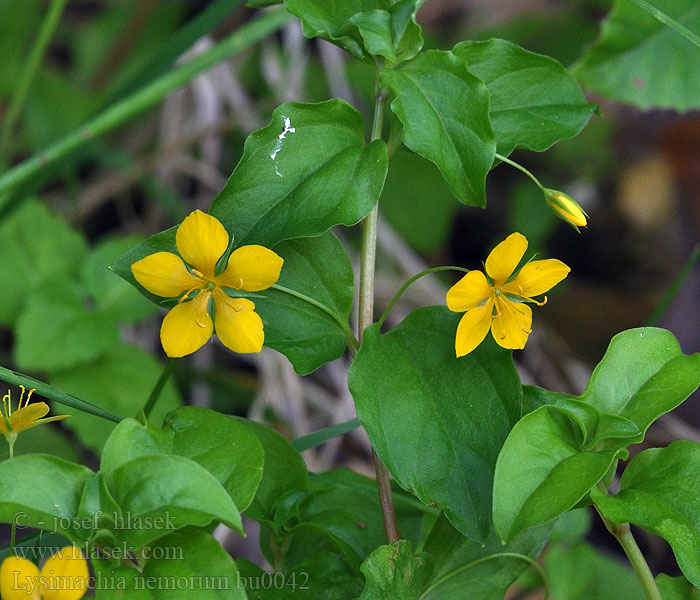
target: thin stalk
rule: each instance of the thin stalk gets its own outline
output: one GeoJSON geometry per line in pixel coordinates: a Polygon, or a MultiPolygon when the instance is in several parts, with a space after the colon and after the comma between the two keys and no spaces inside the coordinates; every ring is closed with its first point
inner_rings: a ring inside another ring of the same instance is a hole
{"type": "MultiPolygon", "coordinates": [[[[377,204],[365,219],[362,239],[361,258],[358,327],[358,337],[361,342],[363,332],[373,321],[374,287],[378,209],[377,204]]],[[[397,527],[390,482],[390,474],[373,448],[372,453],[386,536],[388,543],[396,542],[400,537],[397,527]]],[[[388,95],[387,91],[380,88],[377,76],[374,117],[371,137],[372,141],[381,139],[384,119],[384,110],[388,95]]]]}
{"type": "Polygon", "coordinates": [[[300,299],[318,308],[333,318],[342,329],[345,334],[348,347],[353,356],[356,354],[359,347],[359,343],[353,332],[347,322],[340,317],[333,311],[320,302],[304,294],[277,284],[272,284],[272,288],[300,299]]]}
{"type": "Polygon", "coordinates": [[[679,274],[644,325],[649,326],[656,326],[659,321],[663,316],[675,298],[700,257],[700,246],[695,246],[679,274]]]}
{"type": "Polygon", "coordinates": [[[426,275],[437,272],[452,270],[468,273],[470,269],[454,266],[439,266],[437,267],[429,268],[415,275],[406,281],[394,296],[378,321],[379,326],[381,327],[388,316],[393,307],[410,285],[420,278],[426,275]]]}
{"type": "Polygon", "coordinates": [[[163,388],[172,374],[177,360],[176,358],[169,358],[145,405],[143,409],[146,418],[150,417],[150,415],[158,400],[163,388]]]}
{"type": "Polygon", "coordinates": [[[495,158],[514,167],[522,172],[526,175],[543,191],[545,190],[544,186],[540,183],[536,176],[527,169],[521,165],[514,161],[500,154],[496,153],[495,158]]]}
{"type": "MultiPolygon", "coordinates": [[[[598,513],[609,532],[615,537],[625,553],[637,577],[648,600],[663,600],[653,575],[631,531],[629,523],[615,523],[609,519],[596,507],[598,513]]],[[[597,487],[604,493],[608,493],[604,486],[600,485],[597,487]]]]}
{"type": "Polygon", "coordinates": [[[28,57],[16,88],[10,102],[7,112],[0,128],[0,167],[3,169],[9,153],[8,145],[14,125],[20,115],[32,83],[42,62],[49,43],[62,16],[67,0],[53,0],[42,22],[35,42],[28,57]]]}
{"type": "Polygon", "coordinates": [[[121,418],[104,409],[63,391],[55,387],[23,374],[10,370],[0,366],[0,380],[4,381],[12,385],[22,385],[29,389],[34,388],[37,394],[58,403],[104,419],[113,422],[119,423],[121,418]]]}
{"type": "Polygon", "coordinates": [[[700,48],[700,37],[662,11],[645,0],[629,0],[662,23],[695,45],[700,48]]]}
{"type": "Polygon", "coordinates": [[[85,144],[105,134],[147,110],[173,91],[186,84],[202,72],[217,63],[249,47],[280,27],[291,18],[290,14],[281,9],[270,12],[238,29],[204,53],[187,62],[172,69],[148,85],[102,112],[86,124],[57,142],[44,151],[33,156],[0,176],[0,195],[31,180],[43,171],[85,144]]]}

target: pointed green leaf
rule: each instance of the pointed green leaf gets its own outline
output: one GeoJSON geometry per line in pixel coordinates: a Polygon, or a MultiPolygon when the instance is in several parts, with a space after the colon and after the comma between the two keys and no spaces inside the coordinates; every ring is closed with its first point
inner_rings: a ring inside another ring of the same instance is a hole
{"type": "Polygon", "coordinates": [[[78,515],[79,507],[85,485],[95,475],[90,469],[52,456],[36,454],[13,458],[0,463],[0,481],[5,482],[0,488],[0,522],[16,525],[20,528],[32,527],[64,535],[70,540],[76,542],[80,541],[79,531],[73,525],[73,519],[78,515]]]}
{"type": "Polygon", "coordinates": [[[443,307],[428,307],[413,312],[400,325],[382,336],[376,324],[365,331],[362,346],[350,370],[349,385],[355,400],[358,416],[378,454],[401,487],[413,492],[426,504],[434,503],[445,510],[446,515],[461,532],[478,541],[485,539],[491,526],[491,491],[493,471],[499,451],[511,428],[521,416],[522,389],[509,352],[487,339],[476,351],[460,359],[455,358],[454,335],[460,317],[443,307]]]}
{"type": "Polygon", "coordinates": [[[581,431],[571,418],[549,405],[545,405],[528,414],[516,424],[502,448],[495,470],[493,492],[493,520],[495,528],[501,539],[508,541],[525,529],[550,521],[575,506],[595,484],[603,478],[617,456],[616,450],[597,451],[593,448],[585,449],[581,441],[581,431]]]}
{"type": "Polygon", "coordinates": [[[240,515],[232,499],[216,478],[202,467],[190,459],[172,455],[151,455],[136,458],[120,466],[112,473],[110,490],[122,513],[114,531],[121,541],[126,541],[136,549],[146,546],[178,529],[193,525],[205,527],[213,521],[223,523],[236,531],[243,532],[240,515]]]}
{"type": "Polygon", "coordinates": [[[523,532],[507,545],[501,543],[492,530],[483,546],[465,537],[444,518],[440,518],[426,541],[424,550],[432,559],[434,566],[432,577],[423,591],[421,600],[453,600],[457,598],[472,598],[482,600],[501,600],[512,583],[531,566],[527,559],[536,559],[543,547],[551,528],[550,524],[523,532]]]}
{"type": "Polygon", "coordinates": [[[595,109],[595,105],[587,103],[578,83],[559,62],[549,57],[531,52],[505,40],[494,39],[487,41],[474,41],[459,43],[453,50],[454,54],[466,62],[470,70],[486,84],[490,99],[490,118],[496,138],[498,153],[508,156],[517,146],[536,151],[544,151],[558,141],[575,136],[587,123],[595,109]]]}
{"type": "Polygon", "coordinates": [[[620,480],[620,492],[613,497],[595,489],[590,492],[593,501],[606,517],[617,523],[633,523],[667,540],[672,548],[683,574],[695,587],[700,587],[700,500],[700,444],[686,440],[674,442],[666,448],[655,448],[643,451],[631,460],[620,480]]]}
{"type": "Polygon", "coordinates": [[[277,284],[303,294],[326,307],[335,317],[304,300],[277,289],[268,289],[250,298],[255,302],[256,308],[264,323],[265,344],[287,356],[298,374],[307,374],[342,355],[348,342],[349,328],[348,322],[354,291],[352,266],[345,248],[331,231],[319,237],[291,240],[276,245],[274,249],[285,261],[277,284]],[[345,330],[339,323],[345,323],[345,330]]]}
{"type": "Polygon", "coordinates": [[[378,201],[387,171],[387,153],[385,143],[378,140],[365,146],[364,126],[360,113],[340,99],[314,104],[290,103],[281,105],[274,111],[270,125],[252,134],[246,140],[243,156],[226,185],[212,203],[210,213],[222,222],[225,228],[235,235],[236,245],[259,244],[269,247],[283,240],[320,235],[336,224],[354,225],[367,215],[378,201]]]}
{"type": "Polygon", "coordinates": [[[493,163],[496,143],[489,117],[489,97],[484,83],[470,72],[465,61],[449,52],[431,50],[423,53],[396,69],[384,69],[381,73],[381,83],[396,94],[390,108],[403,124],[402,140],[408,148],[435,163],[459,200],[466,204],[484,207],[486,203],[485,190],[485,178],[493,163]]]}
{"type": "Polygon", "coordinates": [[[421,554],[414,556],[411,543],[406,540],[400,540],[392,544],[380,546],[362,563],[361,570],[365,577],[366,581],[365,587],[359,600],[418,600],[423,589],[432,572],[432,566],[429,555],[421,554]]]}
{"type": "Polygon", "coordinates": [[[652,422],[662,415],[676,408],[700,385],[700,354],[684,355],[677,340],[670,331],[654,328],[639,328],[622,332],[613,338],[605,355],[594,371],[581,399],[597,408],[602,412],[623,417],[635,423],[643,435],[652,422]]]}
{"type": "MultiPolygon", "coordinates": [[[[613,10],[603,25],[600,37],[574,68],[574,72],[584,86],[609,98],[632,104],[644,109],[653,108],[672,108],[684,110],[700,107],[700,71],[696,68],[700,61],[700,49],[633,3],[627,0],[615,0],[613,10]]],[[[653,5],[696,34],[700,34],[700,5],[694,0],[654,0],[653,5]]]]}

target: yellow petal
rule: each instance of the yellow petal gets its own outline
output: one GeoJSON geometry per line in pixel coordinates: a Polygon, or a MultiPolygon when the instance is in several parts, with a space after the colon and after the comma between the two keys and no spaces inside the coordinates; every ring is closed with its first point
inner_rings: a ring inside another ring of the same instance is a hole
{"type": "Polygon", "coordinates": [[[263,323],[258,314],[254,311],[255,305],[249,300],[241,298],[231,298],[218,288],[214,296],[216,307],[215,323],[216,327],[216,333],[220,341],[228,348],[239,353],[256,353],[261,351],[264,340],[263,323]]]}
{"type": "Polygon", "coordinates": [[[214,217],[196,209],[186,217],[178,228],[176,235],[176,245],[181,256],[191,265],[211,280],[214,276],[215,267],[218,260],[228,248],[229,236],[221,223],[214,217]]]}
{"type": "Polygon", "coordinates": [[[492,292],[492,288],[488,283],[485,276],[481,271],[473,270],[468,273],[449,289],[446,296],[446,303],[449,309],[455,312],[460,312],[467,311],[479,305],[482,301],[490,296],[492,292]]]}
{"type": "Polygon", "coordinates": [[[491,323],[493,306],[493,301],[490,297],[483,306],[473,308],[464,314],[459,323],[456,335],[455,344],[455,348],[457,357],[463,356],[474,350],[483,340],[487,334],[491,323]]]}
{"type": "Polygon", "coordinates": [[[4,600],[40,600],[39,571],[38,567],[33,563],[26,559],[20,557],[10,556],[4,560],[0,568],[0,597],[4,600]]]}
{"type": "Polygon", "coordinates": [[[225,286],[252,292],[260,291],[268,288],[278,280],[283,263],[283,259],[270,249],[257,245],[247,245],[237,249],[230,255],[226,269],[216,280],[218,284],[225,286]]]}
{"type": "Polygon", "coordinates": [[[163,348],[169,357],[181,357],[194,352],[206,343],[213,333],[213,322],[207,310],[211,293],[207,291],[201,291],[193,300],[181,303],[172,308],[163,320],[160,335],[163,348]]]}
{"type": "Polygon", "coordinates": [[[46,588],[42,592],[44,600],[79,600],[85,595],[88,586],[89,574],[87,563],[80,549],[75,546],[68,546],[60,550],[46,561],[40,572],[42,583],[46,588]]]}
{"type": "Polygon", "coordinates": [[[132,264],[130,269],[138,283],[151,293],[161,297],[172,298],[179,297],[187,291],[204,285],[202,281],[190,273],[180,257],[172,253],[166,252],[159,252],[148,256],[132,264]]]}
{"type": "Polygon", "coordinates": [[[515,303],[499,295],[496,299],[496,306],[497,316],[494,317],[491,324],[491,332],[496,342],[501,346],[508,349],[521,349],[525,346],[528,336],[531,331],[532,313],[531,309],[527,304],[521,303],[515,303]]]}
{"type": "Polygon", "coordinates": [[[34,422],[48,414],[49,410],[49,406],[43,402],[36,402],[22,408],[14,412],[9,419],[10,421],[13,432],[18,432],[30,425],[34,422]]]}
{"type": "Polygon", "coordinates": [[[528,243],[525,237],[521,234],[516,232],[510,235],[493,249],[486,260],[485,265],[487,274],[494,280],[494,286],[499,287],[510,277],[525,253],[528,243]]]}
{"type": "Polygon", "coordinates": [[[530,262],[523,267],[514,280],[503,287],[504,291],[513,293],[522,297],[531,298],[546,292],[564,279],[570,271],[570,268],[562,262],[556,259],[544,259],[530,262]]]}

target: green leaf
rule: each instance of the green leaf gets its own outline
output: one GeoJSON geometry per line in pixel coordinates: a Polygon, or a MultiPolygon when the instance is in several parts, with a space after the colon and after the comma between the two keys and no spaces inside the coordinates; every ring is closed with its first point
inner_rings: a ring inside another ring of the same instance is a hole
{"type": "MultiPolygon", "coordinates": [[[[277,536],[277,546],[285,548],[284,561],[287,566],[298,565],[320,549],[341,553],[349,565],[356,569],[378,547],[386,542],[384,525],[375,481],[347,469],[336,469],[321,474],[311,476],[307,493],[297,491],[280,498],[275,515],[275,524],[281,532],[277,536]]],[[[412,497],[397,489],[393,494],[397,525],[403,538],[415,544],[419,544],[423,530],[432,524],[436,517],[435,510],[419,503],[412,497]]],[[[266,547],[266,554],[271,554],[266,547]]]]}
{"type": "Polygon", "coordinates": [[[664,600],[696,600],[700,599],[700,590],[692,585],[683,577],[671,577],[662,573],[657,576],[656,582],[664,600]]]}
{"type": "MultiPolygon", "coordinates": [[[[18,437],[14,447],[14,457],[29,454],[48,454],[73,462],[80,462],[81,458],[72,439],[63,431],[57,427],[47,426],[42,426],[26,430],[18,437]]],[[[9,447],[3,441],[0,445],[0,461],[6,460],[9,456],[9,447]]],[[[58,406],[48,416],[60,414],[61,410],[58,406]]]]}
{"type": "Polygon", "coordinates": [[[97,597],[101,600],[170,600],[174,598],[185,598],[193,600],[247,600],[236,564],[215,539],[202,530],[188,529],[187,531],[172,533],[161,539],[150,548],[149,555],[157,558],[150,559],[141,572],[134,569],[116,566],[104,560],[92,560],[96,575],[97,597]]]}
{"type": "Polygon", "coordinates": [[[587,103],[578,83],[559,62],[547,56],[527,51],[513,43],[498,38],[487,41],[460,42],[453,50],[454,54],[466,62],[470,71],[486,84],[490,100],[490,117],[497,142],[497,151],[507,157],[517,146],[540,152],[547,149],[560,140],[572,137],[579,133],[587,123],[597,105],[587,103]]]}
{"type": "Polygon", "coordinates": [[[435,163],[450,186],[455,196],[463,203],[484,207],[486,203],[485,190],[485,178],[493,163],[496,143],[489,117],[489,97],[485,84],[470,72],[465,62],[450,52],[430,50],[394,70],[384,69],[381,73],[381,84],[392,89],[395,95],[390,108],[403,124],[402,139],[408,148],[435,163]]]}
{"type": "Polygon", "coordinates": [[[342,558],[330,552],[317,552],[295,567],[284,572],[284,578],[280,579],[279,573],[269,573],[245,559],[238,559],[237,564],[241,574],[241,582],[246,586],[247,600],[342,600],[352,600],[357,598],[362,591],[364,582],[360,574],[352,570],[342,558]],[[262,584],[267,581],[273,581],[272,587],[267,587],[262,584]],[[275,587],[275,576],[279,584],[275,587]]]}
{"type": "Polygon", "coordinates": [[[682,572],[693,585],[700,588],[700,522],[697,517],[700,512],[700,444],[686,440],[674,442],[666,448],[655,448],[643,451],[631,460],[620,481],[620,492],[612,497],[596,489],[591,491],[591,497],[596,505],[606,517],[617,523],[633,523],[667,540],[672,548],[682,572]]]}
{"type": "Polygon", "coordinates": [[[676,407],[695,390],[700,382],[700,355],[684,356],[673,334],[653,327],[628,330],[614,337],[605,355],[595,370],[584,393],[577,399],[536,389],[525,394],[532,402],[546,404],[524,417],[513,429],[502,449],[496,468],[494,488],[494,522],[499,535],[506,540],[524,529],[550,520],[576,505],[612,468],[616,459],[626,456],[626,446],[642,441],[647,428],[658,417],[676,407]]]}
{"type": "Polygon", "coordinates": [[[547,525],[523,532],[507,545],[501,544],[496,535],[491,531],[483,546],[467,538],[451,526],[445,518],[440,518],[426,542],[424,550],[432,559],[434,566],[433,574],[427,586],[423,591],[422,600],[453,600],[457,598],[477,598],[481,600],[501,600],[509,587],[530,565],[528,558],[534,560],[538,556],[544,545],[551,527],[547,525]]]}
{"type": "Polygon", "coordinates": [[[617,456],[617,450],[597,451],[593,449],[583,450],[580,444],[581,432],[572,420],[547,404],[524,416],[514,427],[503,446],[495,469],[493,491],[493,518],[495,529],[503,540],[508,541],[524,529],[548,522],[576,505],[595,484],[603,478],[617,456]]]}
{"type": "Polygon", "coordinates": [[[53,372],[76,367],[97,359],[115,345],[119,339],[119,333],[113,322],[100,313],[89,309],[81,289],[70,282],[64,282],[33,293],[17,320],[15,330],[16,342],[13,348],[13,358],[18,367],[24,370],[34,371],[53,372]]]}
{"type": "Polygon", "coordinates": [[[220,522],[243,534],[239,512],[229,495],[217,479],[197,463],[184,457],[169,455],[153,455],[138,457],[120,466],[112,473],[110,489],[122,513],[116,524],[114,532],[121,541],[126,541],[137,550],[176,530],[190,525],[207,526],[213,521],[220,522]]]}
{"type": "Polygon", "coordinates": [[[149,424],[144,425],[133,419],[125,419],[114,430],[105,445],[101,460],[101,472],[109,477],[115,469],[137,457],[158,454],[171,454],[189,458],[207,470],[224,486],[239,510],[245,510],[252,501],[263,474],[264,452],[258,438],[247,427],[225,415],[200,407],[188,406],[173,411],[166,416],[162,430],[149,424]]]}
{"type": "Polygon", "coordinates": [[[551,596],[557,600],[617,600],[621,598],[628,600],[645,600],[646,597],[632,569],[621,562],[599,552],[588,543],[582,542],[566,549],[558,545],[549,548],[545,557],[545,567],[549,578],[551,596]]]}
{"type": "Polygon", "coordinates": [[[443,307],[427,307],[413,312],[400,325],[381,336],[377,324],[365,330],[362,346],[349,372],[349,387],[354,397],[358,416],[378,454],[400,486],[415,493],[423,502],[441,507],[455,527],[476,541],[486,540],[491,524],[491,491],[493,471],[499,451],[511,428],[521,416],[522,389],[509,352],[500,348],[490,339],[464,358],[456,359],[454,348],[454,335],[460,316],[443,307]]]}
{"type": "MultiPolygon", "coordinates": [[[[354,293],[352,267],[345,248],[331,231],[317,237],[291,240],[277,244],[274,249],[285,261],[280,274],[279,285],[305,295],[326,307],[336,318],[306,301],[277,289],[269,288],[257,294],[249,295],[264,323],[265,345],[274,348],[286,356],[299,374],[308,374],[324,364],[342,355],[348,342],[346,331],[338,323],[347,323],[354,293]]],[[[120,257],[112,267],[115,272],[138,289],[144,296],[160,306],[169,306],[176,302],[152,295],[137,283],[131,272],[131,264],[150,254],[163,251],[177,253],[175,242],[176,227],[149,238],[120,257]]]]}
{"type": "Polygon", "coordinates": [[[52,456],[35,454],[17,457],[0,463],[0,481],[6,482],[0,488],[0,522],[16,524],[21,529],[32,527],[65,535],[69,540],[79,542],[80,538],[72,520],[77,516],[84,486],[94,474],[90,469],[52,456]]]}
{"type": "Polygon", "coordinates": [[[359,600],[418,600],[422,591],[432,572],[432,566],[429,555],[421,554],[414,556],[411,543],[406,540],[400,540],[392,544],[380,546],[363,562],[361,569],[366,579],[366,585],[359,600]]]}
{"type": "Polygon", "coordinates": [[[613,338],[605,355],[594,371],[581,399],[606,413],[626,418],[637,425],[642,435],[637,441],[641,441],[650,424],[660,416],[676,408],[700,385],[700,354],[684,355],[677,341],[671,332],[655,328],[637,328],[620,333],[613,338]]]}
{"type": "Polygon", "coordinates": [[[81,234],[69,228],[64,221],[38,201],[31,200],[15,210],[0,224],[0,246],[3,250],[3,259],[0,263],[0,286],[3,291],[3,300],[0,304],[0,323],[11,326],[19,315],[27,300],[35,290],[48,284],[53,281],[77,279],[78,270],[86,250],[86,243],[81,234]]]}
{"type": "Polygon", "coordinates": [[[253,501],[246,511],[246,515],[257,521],[271,521],[274,517],[274,512],[278,499],[288,492],[308,489],[308,473],[303,459],[285,438],[268,426],[235,416],[235,421],[248,427],[258,438],[263,448],[265,455],[265,463],[263,471],[263,476],[253,501]]]}
{"type": "MultiPolygon", "coordinates": [[[[644,109],[653,108],[670,108],[685,110],[700,107],[700,74],[696,67],[700,60],[700,49],[628,0],[616,0],[612,11],[603,25],[600,37],[574,68],[574,72],[584,86],[609,98],[632,104],[644,109]]],[[[653,5],[695,33],[700,33],[700,5],[694,0],[654,0],[653,5]]]]}
{"type": "Polygon", "coordinates": [[[109,265],[135,245],[142,241],[140,237],[131,236],[111,238],[102,242],[92,249],[82,267],[82,278],[95,301],[96,306],[106,316],[118,323],[134,323],[142,321],[156,312],[153,306],[147,302],[128,285],[109,270],[109,265]]]}
{"type": "Polygon", "coordinates": [[[415,22],[415,15],[424,0],[401,0],[393,3],[389,0],[349,0],[326,2],[320,2],[316,0],[284,0],[285,8],[301,20],[304,35],[309,38],[320,37],[341,47],[357,58],[373,63],[375,57],[382,57],[390,63],[394,63],[414,57],[420,50],[423,44],[421,29],[415,22]]]}
{"type": "Polygon", "coordinates": [[[321,236],[287,241],[277,245],[274,250],[285,260],[280,276],[279,285],[305,295],[320,303],[336,315],[335,319],[326,312],[299,298],[277,289],[268,289],[253,297],[258,312],[264,323],[265,345],[282,353],[290,360],[297,373],[304,375],[341,356],[345,351],[350,331],[347,324],[352,303],[354,291],[352,266],[345,248],[331,231],[321,236]],[[339,321],[345,324],[345,329],[339,325],[339,321]]]}
{"type": "Polygon", "coordinates": [[[243,155],[226,185],[212,203],[210,211],[235,238],[237,246],[254,243],[270,247],[282,240],[320,235],[335,225],[354,225],[367,215],[378,201],[387,171],[386,145],[380,140],[364,145],[364,127],[360,113],[340,99],[315,104],[290,103],[281,105],[274,111],[270,125],[250,135],[246,141],[243,155]]]}
{"type": "MultiPolygon", "coordinates": [[[[146,352],[133,346],[117,345],[95,362],[78,370],[65,371],[52,376],[50,382],[59,388],[122,416],[134,415],[141,409],[158,379],[163,369],[162,365],[146,352]]],[[[66,420],[65,426],[75,431],[83,443],[98,454],[101,450],[116,424],[76,410],[70,410],[71,418],[66,420]]],[[[178,407],[181,402],[174,383],[170,380],[164,388],[152,416],[154,420],[160,419],[168,412],[178,407]]]]}

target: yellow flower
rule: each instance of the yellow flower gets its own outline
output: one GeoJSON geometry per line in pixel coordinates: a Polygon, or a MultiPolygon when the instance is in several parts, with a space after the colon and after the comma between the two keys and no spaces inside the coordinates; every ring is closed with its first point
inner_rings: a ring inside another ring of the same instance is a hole
{"type": "Polygon", "coordinates": [[[585,227],[587,224],[587,215],[576,201],[570,196],[562,192],[556,190],[545,188],[544,193],[546,201],[556,216],[570,224],[579,232],[579,227],[585,227]]]}
{"type": "Polygon", "coordinates": [[[178,304],[169,311],[162,323],[160,335],[163,348],[169,357],[179,357],[195,352],[208,341],[216,327],[216,335],[225,346],[239,353],[261,352],[264,339],[263,324],[255,309],[254,303],[246,298],[232,298],[225,293],[225,288],[255,292],[267,289],[277,281],[284,260],[269,249],[256,245],[242,246],[231,253],[225,270],[219,275],[215,274],[216,264],[229,247],[229,236],[221,223],[211,215],[195,210],[183,220],[176,233],[176,244],[180,256],[169,252],[157,252],[132,264],[131,269],[136,281],[151,293],[166,298],[179,298],[178,304]],[[214,321],[210,315],[209,306],[212,299],[215,307],[214,321]],[[189,299],[189,294],[197,292],[193,299],[189,299]]]}
{"type": "Polygon", "coordinates": [[[22,557],[11,556],[5,559],[0,567],[0,595],[3,600],[79,600],[84,596],[88,588],[89,574],[87,563],[80,549],[75,546],[68,546],[60,550],[46,561],[40,572],[34,563],[22,557]]]}
{"type": "Polygon", "coordinates": [[[449,309],[456,312],[466,312],[460,321],[456,334],[455,349],[458,357],[468,354],[482,342],[490,329],[495,340],[501,346],[508,349],[523,349],[531,330],[532,312],[526,301],[541,305],[547,301],[537,302],[533,297],[543,294],[564,279],[571,269],[557,259],[530,261],[513,278],[513,274],[528,246],[526,238],[521,233],[513,233],[505,240],[496,246],[487,258],[485,265],[486,275],[478,270],[470,271],[447,292],[446,301],[449,309]]]}
{"type": "Polygon", "coordinates": [[[22,431],[47,423],[68,418],[69,415],[65,415],[43,418],[49,411],[49,407],[45,402],[41,402],[30,404],[30,400],[35,389],[30,389],[24,401],[25,387],[20,385],[21,393],[17,408],[13,413],[12,406],[11,395],[9,389],[2,399],[3,405],[0,409],[0,434],[5,436],[11,448],[10,453],[12,455],[12,450],[18,434],[22,431]]]}

